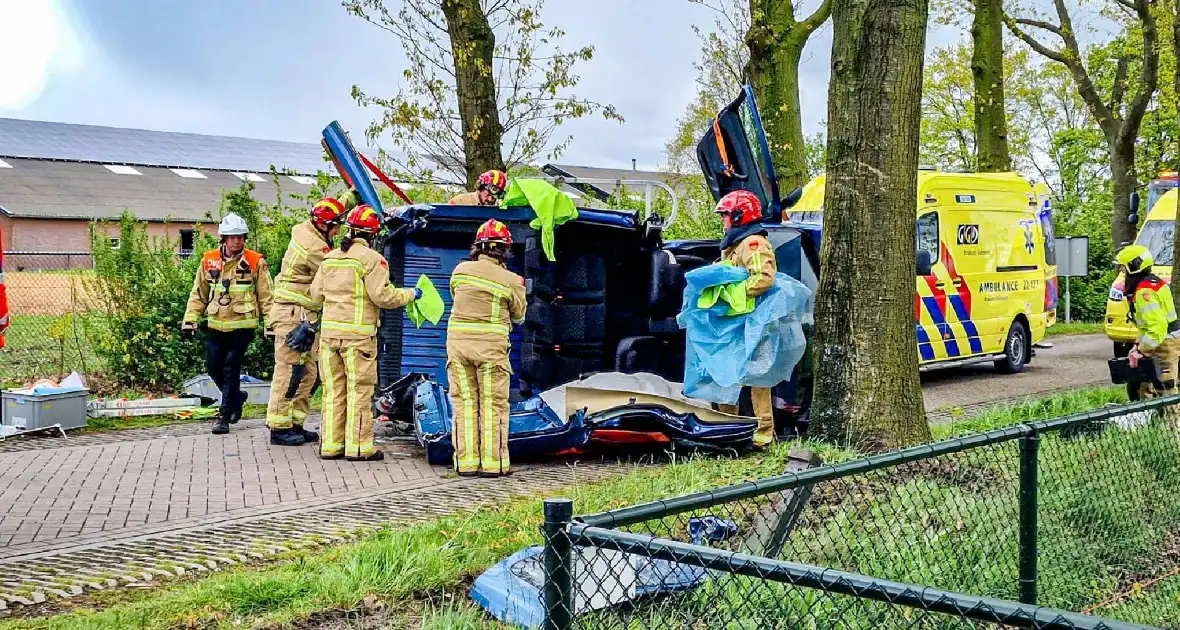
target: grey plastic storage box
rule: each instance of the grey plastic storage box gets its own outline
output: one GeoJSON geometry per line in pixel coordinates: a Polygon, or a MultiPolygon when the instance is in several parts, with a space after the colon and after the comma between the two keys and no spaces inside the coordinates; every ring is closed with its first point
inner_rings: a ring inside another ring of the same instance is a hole
{"type": "MultiPolygon", "coordinates": [[[[187,380],[183,385],[184,392],[189,395],[213,399],[213,404],[220,404],[221,393],[214,382],[208,375],[202,374],[187,380]]],[[[255,404],[266,405],[269,403],[271,383],[267,381],[259,381],[255,382],[243,380],[240,386],[242,391],[248,395],[247,404],[255,404]]],[[[244,379],[250,377],[243,375],[244,379]]]]}
{"type": "Polygon", "coordinates": [[[86,408],[89,391],[84,389],[70,392],[38,395],[8,391],[0,392],[0,400],[3,404],[2,424],[12,427],[19,431],[39,429],[57,424],[64,430],[86,427],[88,418],[86,408]]]}

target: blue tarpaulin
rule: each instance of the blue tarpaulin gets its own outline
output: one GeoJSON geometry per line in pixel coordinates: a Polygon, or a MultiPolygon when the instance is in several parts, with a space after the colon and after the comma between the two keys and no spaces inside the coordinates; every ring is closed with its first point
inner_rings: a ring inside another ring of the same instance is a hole
{"type": "Polygon", "coordinates": [[[812,292],[802,283],[782,273],[776,273],[774,286],[756,299],[754,312],[744,315],[729,315],[729,305],[721,300],[706,309],[699,306],[700,298],[707,288],[745,281],[748,277],[748,270],[726,264],[715,264],[687,272],[681,313],[676,320],[686,332],[686,350],[684,392],[687,396],[722,404],[736,404],[743,386],[772,387],[791,378],[795,365],[802,358],[806,344],[801,322],[812,292]]]}

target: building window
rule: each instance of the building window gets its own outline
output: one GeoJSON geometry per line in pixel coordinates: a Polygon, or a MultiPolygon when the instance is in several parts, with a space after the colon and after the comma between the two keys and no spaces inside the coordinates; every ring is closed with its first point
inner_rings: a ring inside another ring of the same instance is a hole
{"type": "Polygon", "coordinates": [[[136,169],[130,166],[124,165],[103,165],[105,168],[113,173],[123,175],[141,175],[141,173],[136,169]]]}
{"type": "Polygon", "coordinates": [[[307,186],[311,186],[316,183],[316,179],[312,177],[305,176],[299,175],[287,175],[291,180],[299,184],[307,186]]]}
{"type": "Polygon", "coordinates": [[[259,175],[255,173],[243,172],[233,172],[232,174],[242,181],[257,182],[263,182],[264,178],[259,175]]]}
{"type": "Polygon", "coordinates": [[[11,164],[8,163],[1,159],[0,160],[0,168],[5,168],[9,169],[13,168],[11,164]]]}
{"type": "Polygon", "coordinates": [[[179,231],[180,239],[180,250],[183,252],[191,252],[195,246],[195,231],[192,229],[182,229],[179,231]]]}
{"type": "Polygon", "coordinates": [[[109,244],[112,250],[119,250],[121,242],[120,237],[109,237],[109,244]]]}

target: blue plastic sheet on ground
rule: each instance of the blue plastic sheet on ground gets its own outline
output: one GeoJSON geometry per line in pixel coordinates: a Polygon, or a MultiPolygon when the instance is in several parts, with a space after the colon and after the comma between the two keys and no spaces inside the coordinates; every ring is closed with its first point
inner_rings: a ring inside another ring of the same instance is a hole
{"type": "MultiPolygon", "coordinates": [[[[708,570],[695,566],[619,552],[575,547],[574,579],[575,583],[575,614],[626,604],[643,598],[689,591],[700,585],[708,575],[708,570]]],[[[544,575],[541,546],[530,546],[515,553],[488,569],[476,579],[470,594],[473,600],[495,618],[503,623],[531,630],[541,627],[545,616],[542,598],[544,575]]],[[[711,516],[691,519],[688,527],[690,540],[697,545],[723,541],[738,533],[737,523],[711,516]]]]}
{"type": "Polygon", "coordinates": [[[698,300],[706,288],[748,279],[748,270],[725,264],[715,264],[687,272],[681,314],[676,318],[681,328],[686,330],[685,395],[716,403],[736,404],[743,386],[772,387],[791,378],[795,366],[802,357],[806,346],[802,323],[811,292],[804,284],[782,273],[776,273],[774,285],[757,299],[754,311],[746,315],[728,316],[728,304],[720,302],[708,308],[698,307],[698,300]]]}

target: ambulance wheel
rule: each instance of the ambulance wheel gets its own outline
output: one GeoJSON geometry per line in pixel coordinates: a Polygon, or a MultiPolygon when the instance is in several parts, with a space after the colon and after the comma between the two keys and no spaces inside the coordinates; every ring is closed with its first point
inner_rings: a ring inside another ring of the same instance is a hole
{"type": "Polygon", "coordinates": [[[1028,331],[1024,323],[1016,320],[1010,328],[1005,344],[1005,357],[995,362],[996,370],[1004,374],[1015,374],[1021,372],[1028,362],[1029,354],[1028,331]]]}
{"type": "Polygon", "coordinates": [[[1118,342],[1113,342],[1113,348],[1114,358],[1119,359],[1127,357],[1134,344],[1130,343],[1118,342]]]}

